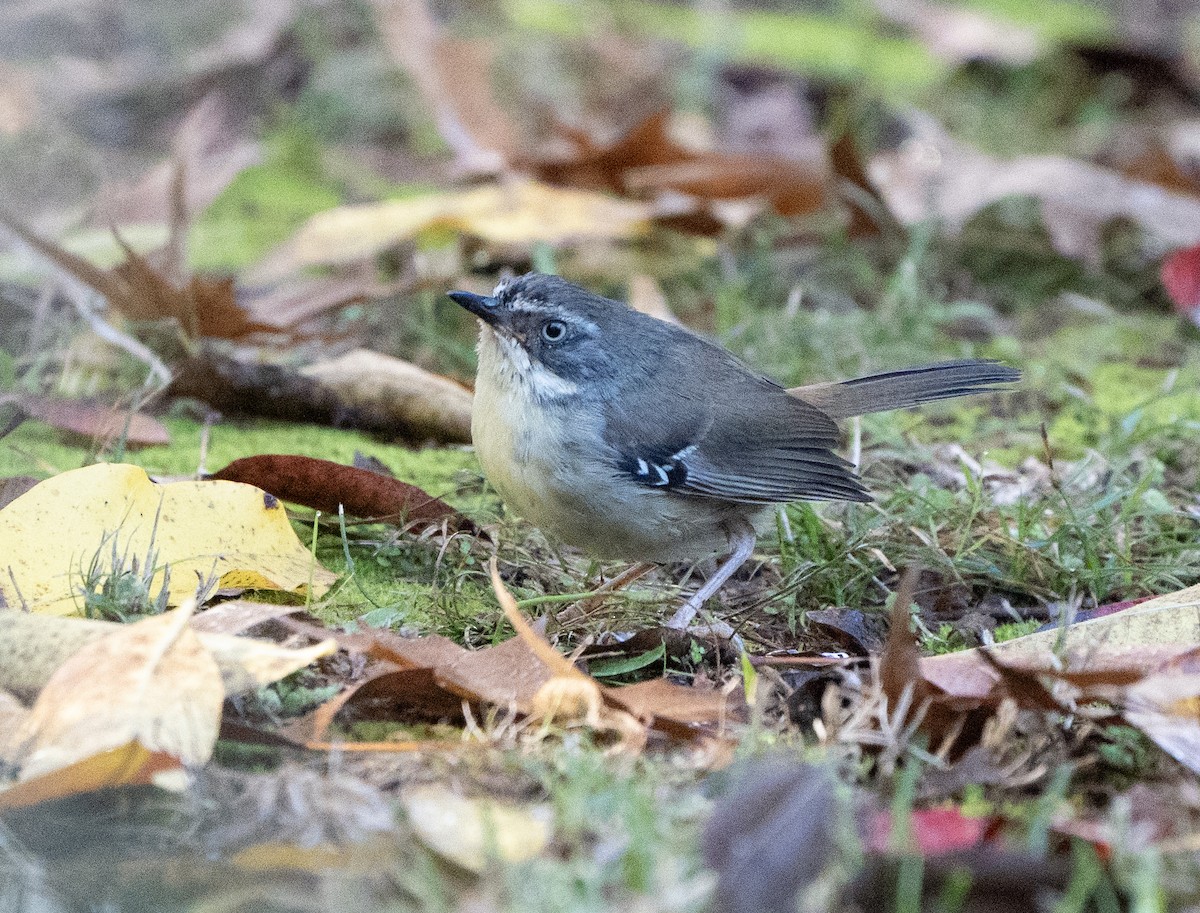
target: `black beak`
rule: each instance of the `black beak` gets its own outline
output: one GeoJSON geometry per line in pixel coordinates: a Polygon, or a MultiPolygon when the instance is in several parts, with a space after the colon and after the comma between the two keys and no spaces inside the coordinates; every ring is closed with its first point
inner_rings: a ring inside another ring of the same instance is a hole
{"type": "Polygon", "coordinates": [[[495,324],[497,317],[498,299],[464,291],[451,291],[446,294],[449,298],[479,318],[490,324],[495,324]]]}

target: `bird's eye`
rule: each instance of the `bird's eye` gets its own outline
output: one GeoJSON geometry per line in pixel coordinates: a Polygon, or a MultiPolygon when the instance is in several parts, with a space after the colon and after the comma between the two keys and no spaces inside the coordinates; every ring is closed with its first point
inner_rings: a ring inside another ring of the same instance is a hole
{"type": "Polygon", "coordinates": [[[566,325],[562,321],[552,320],[544,324],[541,331],[542,337],[549,342],[555,342],[560,340],[565,336],[567,329],[566,325]]]}

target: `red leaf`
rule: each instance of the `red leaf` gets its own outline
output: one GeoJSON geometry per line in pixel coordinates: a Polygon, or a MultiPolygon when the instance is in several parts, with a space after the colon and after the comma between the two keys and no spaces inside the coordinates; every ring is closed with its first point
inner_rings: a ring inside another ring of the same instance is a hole
{"type": "MultiPolygon", "coordinates": [[[[974,848],[985,839],[989,823],[987,819],[966,817],[956,808],[935,808],[912,811],[910,819],[910,831],[916,850],[925,856],[939,855],[974,848]]],[[[866,842],[871,851],[885,853],[892,852],[891,839],[893,827],[892,814],[887,811],[879,811],[871,818],[866,842]]]]}
{"type": "Polygon", "coordinates": [[[1163,263],[1161,269],[1161,280],[1177,311],[1200,325],[1200,263],[1200,245],[1175,251],[1163,263]]]}

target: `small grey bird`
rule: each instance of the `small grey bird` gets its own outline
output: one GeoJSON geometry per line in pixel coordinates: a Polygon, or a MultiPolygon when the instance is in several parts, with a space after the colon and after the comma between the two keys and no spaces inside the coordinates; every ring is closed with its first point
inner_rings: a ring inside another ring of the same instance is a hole
{"type": "Polygon", "coordinates": [[[771,505],[800,500],[870,501],[870,496],[850,464],[832,451],[839,441],[838,419],[991,390],[1019,379],[1018,371],[993,361],[953,361],[788,390],[754,371],[721,346],[690,331],[643,314],[553,276],[531,273],[500,282],[490,297],[456,290],[448,296],[481,320],[472,426],[473,441],[484,473],[510,507],[543,530],[598,557],[641,562],[692,561],[728,551],[729,556],[668,623],[682,629],[753,552],[757,526],[771,519],[771,505]]]}

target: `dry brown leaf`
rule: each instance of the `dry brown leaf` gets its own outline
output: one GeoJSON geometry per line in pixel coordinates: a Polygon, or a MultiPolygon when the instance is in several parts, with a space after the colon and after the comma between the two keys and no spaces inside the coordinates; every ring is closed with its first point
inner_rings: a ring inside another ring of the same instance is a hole
{"type": "Polygon", "coordinates": [[[153,268],[147,257],[138,254],[117,235],[117,241],[127,259],[112,270],[103,270],[39,235],[10,213],[0,211],[0,222],[27,244],[59,267],[104,296],[110,306],[130,320],[146,320],[175,319],[186,334],[193,338],[204,337],[238,339],[257,332],[271,332],[275,328],[252,321],[237,303],[232,279],[209,280],[193,277],[185,281],[174,280],[153,268]]]}
{"type": "Polygon", "coordinates": [[[493,99],[489,81],[491,53],[486,44],[453,39],[447,36],[423,0],[372,0],[379,32],[393,57],[415,83],[432,111],[441,136],[455,153],[458,169],[468,172],[495,172],[503,167],[515,144],[515,132],[493,99]]]}
{"type": "Polygon", "coordinates": [[[942,220],[951,233],[958,230],[981,209],[1005,197],[1030,196],[1040,201],[1045,224],[1059,253],[1090,262],[1099,262],[1101,228],[1111,220],[1122,216],[1136,223],[1166,250],[1200,243],[1200,200],[1155,185],[1130,179],[1113,170],[1079,160],[1053,156],[1023,157],[1005,161],[982,153],[954,141],[933,122],[923,118],[915,124],[914,135],[895,151],[876,155],[869,172],[893,213],[905,224],[934,218],[942,220]]]}
{"type": "MultiPolygon", "coordinates": [[[[694,199],[681,209],[675,205],[660,213],[665,223],[686,230],[708,231],[724,223],[723,210],[714,203],[752,199],[765,201],[781,216],[795,216],[814,212],[828,203],[828,164],[822,161],[803,161],[775,155],[700,151],[685,147],[669,136],[669,112],[661,111],[639,123],[610,145],[597,144],[581,132],[573,131],[569,134],[576,147],[573,154],[524,163],[540,179],[559,185],[595,189],[648,198],[683,194],[694,199]]],[[[739,210],[733,220],[742,220],[745,214],[739,210]]]]}
{"type": "MultiPolygon", "coordinates": [[[[1142,602],[1116,613],[1074,624],[1068,628],[1060,646],[1060,632],[1056,629],[1027,635],[986,648],[992,655],[1009,667],[1031,670],[1057,668],[1072,672],[1101,672],[1126,669],[1153,670],[1200,646],[1200,585],[1142,602]]],[[[972,697],[988,693],[999,676],[982,658],[980,648],[921,659],[921,672],[926,679],[953,695],[972,697]]]]}
{"type": "Polygon", "coordinates": [[[188,623],[196,604],[192,602],[179,609],[125,626],[77,651],[53,673],[42,690],[14,739],[17,753],[10,760],[20,768],[20,780],[29,780],[135,742],[150,752],[166,753],[185,764],[202,764],[210,758],[217,736],[225,693],[218,665],[188,623]]]}
{"type": "Polygon", "coordinates": [[[264,603],[245,600],[231,600],[208,608],[196,614],[191,621],[192,628],[198,632],[236,636],[268,621],[305,611],[304,607],[271,603],[264,603]]]}
{"type": "Polygon", "coordinates": [[[403,360],[365,349],[356,349],[334,359],[309,365],[303,369],[303,375],[314,379],[335,393],[345,405],[378,416],[386,416],[398,428],[410,429],[413,439],[430,439],[445,443],[469,443],[473,397],[470,391],[450,379],[431,373],[403,360]]]}
{"type": "Polygon", "coordinates": [[[162,423],[150,416],[137,412],[130,412],[105,403],[71,400],[27,394],[0,397],[0,401],[14,404],[30,416],[55,428],[88,440],[108,441],[121,440],[126,446],[162,446],[170,443],[169,431],[162,423]]]}
{"type": "MultiPolygon", "coordinates": [[[[0,610],[0,687],[26,698],[34,696],[43,689],[57,669],[82,648],[122,630],[125,626],[111,622],[0,610]]],[[[200,631],[198,637],[217,662],[227,695],[241,694],[270,684],[337,650],[336,641],[326,639],[306,648],[289,648],[268,641],[200,631]]]]}

